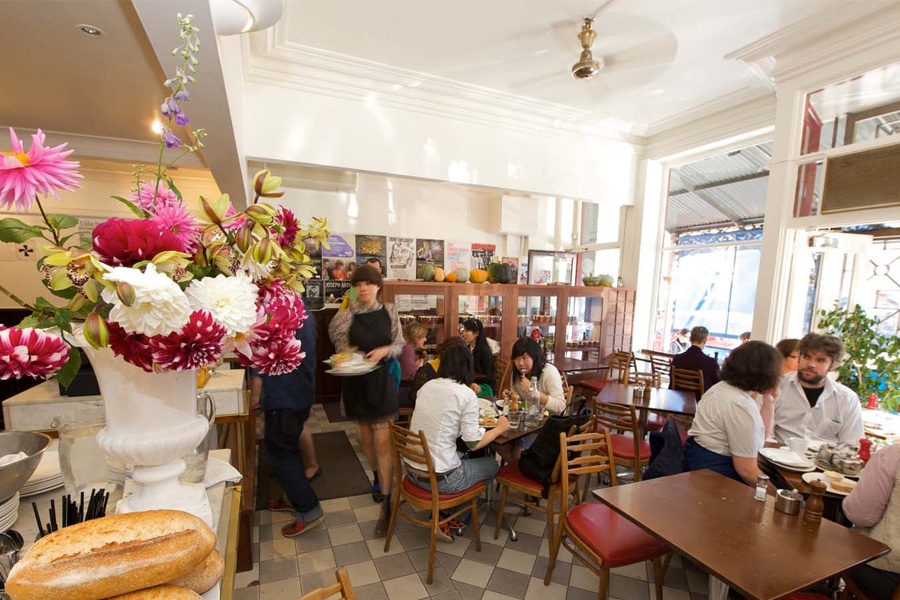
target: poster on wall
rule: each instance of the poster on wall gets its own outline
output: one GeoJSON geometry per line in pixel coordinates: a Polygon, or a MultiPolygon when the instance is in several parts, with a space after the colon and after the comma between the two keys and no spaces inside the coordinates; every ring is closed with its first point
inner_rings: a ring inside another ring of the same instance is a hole
{"type": "Polygon", "coordinates": [[[307,310],[319,310],[323,308],[325,299],[323,292],[324,288],[322,279],[309,279],[304,285],[304,291],[302,295],[307,310]]]}
{"type": "Polygon", "coordinates": [[[350,281],[346,280],[327,279],[323,281],[323,294],[325,304],[337,304],[341,302],[345,293],[350,290],[350,281]]]}
{"type": "Polygon", "coordinates": [[[347,235],[330,234],[327,240],[330,247],[321,249],[322,263],[321,271],[323,279],[348,280],[356,263],[355,257],[354,238],[353,234],[347,235]]]}
{"type": "Polygon", "coordinates": [[[356,253],[358,265],[364,264],[369,258],[377,258],[381,263],[383,276],[385,273],[385,269],[387,261],[387,237],[374,235],[356,235],[356,253]]]}
{"type": "Polygon", "coordinates": [[[415,259],[416,251],[416,242],[414,238],[397,238],[389,237],[387,241],[388,254],[387,261],[387,277],[400,280],[416,280],[416,263],[415,259]]]}
{"type": "Polygon", "coordinates": [[[479,269],[487,271],[492,258],[496,250],[496,245],[492,244],[483,244],[473,243],[471,246],[471,257],[470,270],[479,269]]]}
{"type": "Polygon", "coordinates": [[[445,265],[448,272],[460,268],[470,269],[471,259],[471,251],[472,245],[467,242],[447,242],[445,249],[445,265]]]}
{"type": "Polygon", "coordinates": [[[442,267],[444,266],[444,244],[443,240],[429,239],[416,239],[416,258],[417,266],[423,264],[430,263],[442,267]]]}
{"type": "Polygon", "coordinates": [[[310,279],[321,279],[323,276],[323,268],[322,247],[316,247],[316,245],[307,239],[304,243],[306,252],[310,259],[310,262],[316,267],[316,274],[310,279]]]}

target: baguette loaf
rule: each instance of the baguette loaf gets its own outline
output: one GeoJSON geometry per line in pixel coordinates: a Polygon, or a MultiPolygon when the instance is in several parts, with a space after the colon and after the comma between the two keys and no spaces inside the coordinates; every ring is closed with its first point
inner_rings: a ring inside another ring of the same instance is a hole
{"type": "Polygon", "coordinates": [[[149,511],[114,515],[77,524],[61,529],[38,540],[10,572],[5,589],[16,600],[92,600],[108,598],[164,583],[184,575],[205,559],[215,546],[216,535],[204,521],[189,513],[171,510],[149,511]]]}
{"type": "Polygon", "coordinates": [[[119,596],[115,596],[112,600],[195,600],[202,597],[197,593],[189,589],[172,585],[161,585],[132,592],[119,596]]]}
{"type": "Polygon", "coordinates": [[[187,574],[177,579],[171,581],[170,585],[177,586],[189,589],[199,594],[202,594],[214,586],[222,577],[224,573],[224,561],[220,554],[217,550],[213,550],[206,558],[187,574]]]}

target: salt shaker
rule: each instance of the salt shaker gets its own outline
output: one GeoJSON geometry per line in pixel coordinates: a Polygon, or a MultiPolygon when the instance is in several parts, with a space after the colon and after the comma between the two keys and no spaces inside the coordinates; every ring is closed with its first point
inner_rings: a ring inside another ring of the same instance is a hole
{"type": "Polygon", "coordinates": [[[755,500],[765,502],[766,500],[768,486],[769,480],[769,476],[761,473],[758,477],[756,485],[754,498],[755,500]]]}

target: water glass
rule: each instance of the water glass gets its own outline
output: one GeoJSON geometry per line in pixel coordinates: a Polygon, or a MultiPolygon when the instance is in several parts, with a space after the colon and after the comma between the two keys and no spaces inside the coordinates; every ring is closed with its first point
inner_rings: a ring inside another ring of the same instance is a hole
{"type": "Polygon", "coordinates": [[[523,421],[523,411],[513,411],[509,413],[508,418],[510,425],[510,429],[517,429],[522,427],[523,421]]]}
{"type": "Polygon", "coordinates": [[[540,411],[534,410],[530,410],[525,414],[524,421],[524,426],[529,429],[538,427],[540,423],[541,419],[541,415],[540,411]]]}

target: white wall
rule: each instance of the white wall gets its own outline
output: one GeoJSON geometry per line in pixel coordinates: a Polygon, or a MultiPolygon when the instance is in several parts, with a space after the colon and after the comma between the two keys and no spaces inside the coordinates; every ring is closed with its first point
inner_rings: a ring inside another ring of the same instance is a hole
{"type": "Polygon", "coordinates": [[[630,188],[633,175],[633,151],[631,145],[594,136],[557,132],[551,134],[521,131],[380,106],[375,97],[369,102],[311,94],[296,90],[248,82],[244,89],[244,149],[247,157],[309,164],[443,181],[450,181],[578,199],[631,203],[630,188]]]}
{"type": "MultiPolygon", "coordinates": [[[[101,162],[91,162],[83,165],[81,171],[84,176],[81,189],[71,193],[62,193],[60,202],[53,198],[42,201],[46,212],[64,214],[79,217],[106,218],[113,216],[128,218],[133,215],[124,205],[112,199],[113,195],[129,198],[132,182],[131,165],[101,162]]],[[[39,295],[60,305],[64,304],[64,300],[53,297],[43,285],[36,267],[36,262],[40,254],[34,254],[24,260],[16,250],[17,244],[0,243],[0,280],[3,286],[24,300],[31,302],[39,295]]],[[[211,177],[203,172],[190,170],[178,170],[171,173],[185,200],[192,209],[197,209],[200,195],[214,199],[218,197],[219,192],[211,177]]],[[[0,212],[0,218],[12,217],[36,225],[41,220],[36,207],[28,213],[0,212]]],[[[0,293],[0,308],[17,308],[17,304],[0,293]]],[[[31,239],[30,244],[39,250],[45,244],[31,239]]]]}

